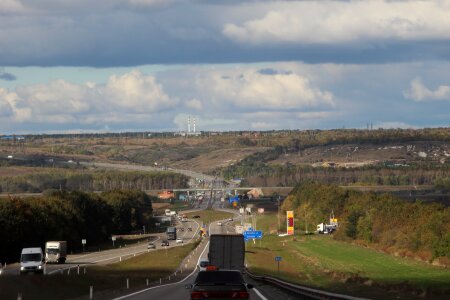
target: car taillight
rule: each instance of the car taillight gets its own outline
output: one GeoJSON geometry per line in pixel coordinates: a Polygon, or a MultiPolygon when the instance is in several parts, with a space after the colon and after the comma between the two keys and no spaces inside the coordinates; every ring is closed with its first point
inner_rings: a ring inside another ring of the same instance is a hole
{"type": "Polygon", "coordinates": [[[233,298],[244,299],[248,299],[249,297],[249,293],[245,291],[239,291],[241,292],[234,293],[233,298]]]}
{"type": "Polygon", "coordinates": [[[218,291],[211,292],[203,291],[201,292],[197,291],[193,291],[195,292],[191,292],[191,299],[204,299],[220,297],[223,298],[244,299],[248,299],[249,297],[249,293],[245,291],[233,292],[216,292],[218,291]]]}
{"type": "Polygon", "coordinates": [[[209,297],[207,295],[207,294],[208,293],[194,291],[194,292],[191,293],[191,299],[201,299],[209,297]],[[204,295],[205,293],[206,295],[204,295]],[[207,297],[204,297],[205,296],[207,297]]]}

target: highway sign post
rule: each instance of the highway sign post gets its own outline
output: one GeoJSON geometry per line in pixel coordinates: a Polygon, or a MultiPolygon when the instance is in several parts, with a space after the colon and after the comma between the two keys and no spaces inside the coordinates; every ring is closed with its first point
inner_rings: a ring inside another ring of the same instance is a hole
{"type": "Polygon", "coordinates": [[[86,239],[82,239],[83,252],[85,252],[85,249],[86,239]]]}
{"type": "Polygon", "coordinates": [[[280,256],[276,256],[275,259],[276,263],[277,261],[278,267],[278,273],[279,275],[279,270],[280,262],[282,259],[282,257],[280,256]]]}
{"type": "Polygon", "coordinates": [[[249,231],[244,231],[244,233],[243,233],[245,241],[248,241],[250,239],[262,239],[262,231],[261,231],[247,230],[249,231]]]}

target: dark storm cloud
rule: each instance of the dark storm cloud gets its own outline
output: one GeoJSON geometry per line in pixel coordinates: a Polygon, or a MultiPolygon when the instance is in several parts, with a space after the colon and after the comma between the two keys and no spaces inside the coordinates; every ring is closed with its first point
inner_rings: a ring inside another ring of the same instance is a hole
{"type": "Polygon", "coordinates": [[[1,80],[12,81],[17,80],[17,77],[14,75],[10,73],[5,72],[1,72],[0,70],[0,78],[1,80]]]}
{"type": "MultiPolygon", "coordinates": [[[[445,29],[450,27],[445,21],[440,21],[439,11],[445,11],[446,7],[433,6],[418,0],[411,5],[410,11],[415,14],[426,4],[431,20],[421,27],[409,21],[415,17],[397,16],[400,9],[394,6],[386,13],[373,7],[365,8],[363,2],[328,1],[318,3],[317,18],[311,17],[315,13],[305,14],[303,5],[310,5],[312,1],[245,1],[241,2],[192,1],[173,0],[164,5],[162,0],[101,1],[94,8],[90,1],[64,1],[46,0],[38,6],[33,1],[22,1],[23,7],[18,13],[2,15],[0,24],[0,64],[7,66],[92,66],[96,67],[133,66],[148,64],[247,63],[251,62],[302,61],[309,63],[380,63],[435,60],[450,60],[450,39],[445,29]],[[343,19],[349,11],[341,5],[350,5],[349,9],[358,9],[362,15],[355,24],[350,21],[344,21],[342,30],[332,22],[336,19],[343,19]],[[322,11],[336,11],[338,15],[327,22],[316,22],[329,16],[322,11]],[[373,23],[381,19],[384,23],[365,25],[365,15],[373,23]],[[309,31],[309,27],[318,28],[316,33],[309,31]]],[[[385,8],[407,2],[378,2],[374,4],[385,8]]]]}

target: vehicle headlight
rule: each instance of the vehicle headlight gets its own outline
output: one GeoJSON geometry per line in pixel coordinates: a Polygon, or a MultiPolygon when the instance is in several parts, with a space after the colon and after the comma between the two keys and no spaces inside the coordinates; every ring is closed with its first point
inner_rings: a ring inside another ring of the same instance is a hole
{"type": "Polygon", "coordinates": [[[21,271],[25,269],[26,268],[22,266],[21,268],[20,266],[20,269],[21,271]]]}
{"type": "Polygon", "coordinates": [[[39,264],[38,269],[42,269],[42,265],[40,265],[39,264]]]}

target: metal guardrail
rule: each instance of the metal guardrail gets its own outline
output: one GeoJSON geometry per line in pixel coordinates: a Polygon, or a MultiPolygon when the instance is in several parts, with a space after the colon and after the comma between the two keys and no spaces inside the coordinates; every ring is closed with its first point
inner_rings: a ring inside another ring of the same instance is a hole
{"type": "Polygon", "coordinates": [[[339,294],[316,289],[283,281],[279,279],[273,277],[267,276],[260,276],[253,274],[246,269],[246,274],[251,278],[258,281],[264,282],[282,289],[287,290],[298,295],[305,296],[314,299],[320,299],[339,300],[343,299],[348,300],[368,300],[367,298],[363,298],[355,297],[347,295],[339,294]]]}

